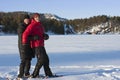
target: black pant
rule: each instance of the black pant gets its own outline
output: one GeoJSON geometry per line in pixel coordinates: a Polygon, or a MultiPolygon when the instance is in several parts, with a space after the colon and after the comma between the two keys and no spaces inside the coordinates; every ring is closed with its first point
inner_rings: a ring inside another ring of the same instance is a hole
{"type": "Polygon", "coordinates": [[[49,64],[49,60],[48,56],[44,47],[36,47],[38,48],[34,48],[35,52],[35,54],[37,57],[37,62],[34,70],[32,75],[35,77],[39,75],[40,68],[43,66],[45,73],[46,76],[52,76],[53,75],[50,69],[49,64]]]}
{"type": "Polygon", "coordinates": [[[32,52],[33,54],[32,49],[29,49],[30,53],[27,53],[23,52],[21,48],[19,48],[19,50],[21,62],[20,64],[18,77],[23,77],[25,75],[29,75],[30,73],[29,72],[31,64],[32,57],[31,54],[32,52]]]}
{"type": "Polygon", "coordinates": [[[29,72],[31,64],[31,58],[23,58],[22,60],[21,58],[20,68],[19,69],[19,73],[18,77],[23,77],[25,75],[29,75],[30,73],[29,72]]]}

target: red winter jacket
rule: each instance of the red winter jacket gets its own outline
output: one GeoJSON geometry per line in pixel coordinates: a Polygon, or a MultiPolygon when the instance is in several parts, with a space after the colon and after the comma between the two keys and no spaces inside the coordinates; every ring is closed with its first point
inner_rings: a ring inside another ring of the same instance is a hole
{"type": "Polygon", "coordinates": [[[40,46],[44,46],[44,37],[43,36],[44,32],[44,28],[41,23],[42,22],[37,22],[34,20],[32,20],[31,23],[26,29],[22,35],[22,44],[27,44],[29,40],[28,41],[28,36],[37,36],[35,35],[39,36],[40,39],[38,40],[34,40],[30,41],[31,48],[40,47],[40,46]]]}

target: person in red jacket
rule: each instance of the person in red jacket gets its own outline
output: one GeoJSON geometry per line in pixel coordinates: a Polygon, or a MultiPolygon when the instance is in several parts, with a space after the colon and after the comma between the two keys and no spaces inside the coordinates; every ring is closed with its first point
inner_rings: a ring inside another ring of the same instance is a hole
{"type": "Polygon", "coordinates": [[[41,22],[40,21],[40,15],[38,13],[34,13],[36,14],[33,14],[33,18],[30,25],[27,27],[22,36],[22,46],[23,44],[25,50],[26,46],[26,44],[27,46],[29,41],[28,36],[32,36],[32,37],[36,36],[39,38],[36,40],[32,40],[30,41],[31,47],[32,48],[34,49],[36,57],[37,57],[37,62],[34,70],[32,74],[32,78],[35,78],[39,76],[39,72],[41,67],[43,66],[44,67],[45,75],[49,77],[53,77],[53,75],[50,69],[49,64],[49,59],[44,46],[44,41],[45,37],[47,40],[49,36],[46,34],[45,33],[44,28],[41,22]],[[47,35],[47,38],[44,36],[47,35]]]}

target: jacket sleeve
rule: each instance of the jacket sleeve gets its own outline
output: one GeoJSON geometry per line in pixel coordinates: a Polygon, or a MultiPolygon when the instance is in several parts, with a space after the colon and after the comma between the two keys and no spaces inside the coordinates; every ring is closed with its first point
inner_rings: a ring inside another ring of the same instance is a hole
{"type": "Polygon", "coordinates": [[[17,31],[18,35],[20,35],[24,32],[25,28],[23,24],[19,24],[18,29],[17,27],[17,31]]]}
{"type": "Polygon", "coordinates": [[[33,26],[34,25],[30,24],[23,33],[22,36],[22,44],[28,44],[29,42],[28,38],[29,36],[30,34],[31,36],[33,26]]]}

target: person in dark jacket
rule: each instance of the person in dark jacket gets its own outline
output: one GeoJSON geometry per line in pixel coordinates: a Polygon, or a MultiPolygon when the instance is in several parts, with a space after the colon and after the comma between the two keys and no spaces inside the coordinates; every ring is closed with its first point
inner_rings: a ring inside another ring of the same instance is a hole
{"type": "Polygon", "coordinates": [[[40,15],[37,13],[36,12],[33,16],[33,18],[30,25],[27,27],[22,36],[22,43],[24,46],[28,45],[28,36],[30,35],[34,36],[38,36],[39,38],[39,40],[33,40],[30,42],[31,46],[31,48],[33,48],[35,52],[35,54],[37,57],[37,62],[34,70],[32,74],[32,78],[35,78],[39,76],[39,72],[41,67],[43,66],[45,73],[45,75],[49,77],[53,77],[55,75],[53,75],[49,66],[49,59],[44,46],[44,40],[46,40],[50,37],[46,34],[45,33],[44,28],[41,22],[40,21],[40,15]]]}
{"type": "Polygon", "coordinates": [[[29,15],[25,15],[24,18],[24,22],[21,24],[20,25],[17,30],[18,34],[18,45],[20,56],[21,61],[20,65],[19,70],[18,78],[22,78],[22,77],[30,75],[29,71],[30,69],[32,57],[34,57],[34,54],[32,49],[29,44],[26,49],[25,51],[24,48],[22,45],[22,35],[25,30],[30,23],[30,16],[29,15]]]}

